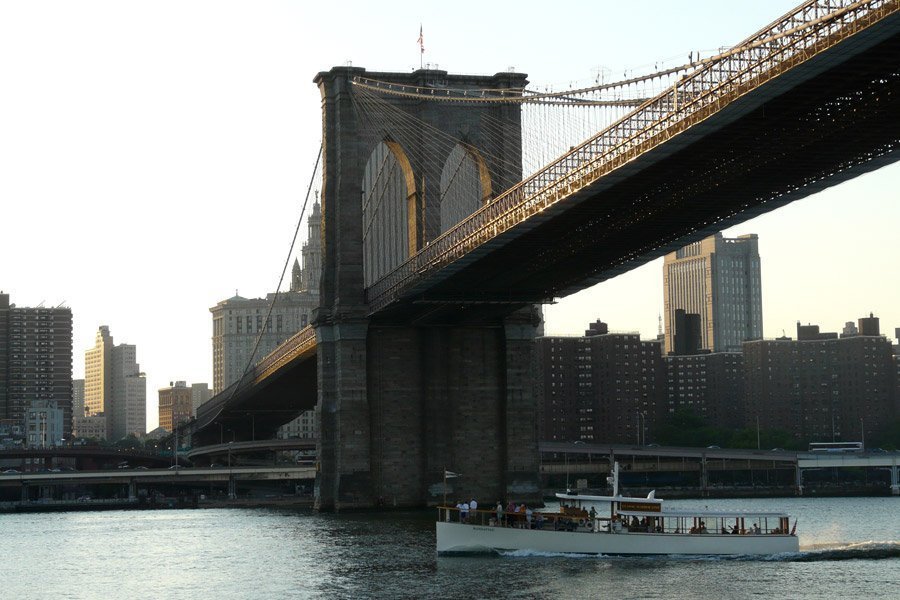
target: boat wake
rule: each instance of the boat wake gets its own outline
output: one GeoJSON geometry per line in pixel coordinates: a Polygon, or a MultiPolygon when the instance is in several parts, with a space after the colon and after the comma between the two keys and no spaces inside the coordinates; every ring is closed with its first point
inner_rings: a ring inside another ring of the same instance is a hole
{"type": "Polygon", "coordinates": [[[816,547],[796,553],[788,553],[770,556],[763,560],[794,562],[839,561],[850,560],[874,560],[900,558],[900,542],[882,542],[869,541],[858,543],[832,546],[816,547]]]}
{"type": "Polygon", "coordinates": [[[554,558],[558,557],[565,558],[605,558],[605,555],[569,553],[536,551],[532,550],[512,550],[499,552],[500,556],[506,557],[521,558],[539,557],[546,558],[554,558]]]}
{"type": "Polygon", "coordinates": [[[718,561],[810,562],[856,560],[875,560],[900,558],[900,542],[881,542],[870,541],[859,543],[813,547],[799,552],[793,552],[762,556],[754,555],[721,556],[717,555],[671,555],[623,556],[550,552],[527,550],[504,551],[496,553],[501,557],[524,558],[540,557],[545,558],[583,558],[611,560],[653,560],[718,561]]]}

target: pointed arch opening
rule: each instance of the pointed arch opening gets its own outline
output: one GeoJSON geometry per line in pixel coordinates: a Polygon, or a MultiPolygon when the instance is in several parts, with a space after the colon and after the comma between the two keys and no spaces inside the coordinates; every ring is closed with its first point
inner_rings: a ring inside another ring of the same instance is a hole
{"type": "Polygon", "coordinates": [[[363,252],[364,281],[367,288],[419,250],[419,196],[416,189],[415,178],[411,164],[406,154],[397,142],[386,140],[377,145],[371,153],[364,170],[362,186],[363,252]]]}
{"type": "Polygon", "coordinates": [[[441,173],[440,195],[441,232],[443,233],[477,210],[493,197],[490,174],[485,161],[475,148],[467,144],[457,143],[448,156],[441,173]]]}

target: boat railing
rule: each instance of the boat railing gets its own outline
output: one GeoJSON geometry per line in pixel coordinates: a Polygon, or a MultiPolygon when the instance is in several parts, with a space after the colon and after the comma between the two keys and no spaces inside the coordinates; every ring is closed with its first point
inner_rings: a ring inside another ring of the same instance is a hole
{"type": "Polygon", "coordinates": [[[539,511],[506,511],[499,513],[495,510],[470,510],[466,511],[450,506],[438,506],[438,521],[493,527],[504,527],[534,529],[543,529],[575,531],[581,530],[586,531],[594,529],[589,519],[581,518],[577,515],[539,511]]]}

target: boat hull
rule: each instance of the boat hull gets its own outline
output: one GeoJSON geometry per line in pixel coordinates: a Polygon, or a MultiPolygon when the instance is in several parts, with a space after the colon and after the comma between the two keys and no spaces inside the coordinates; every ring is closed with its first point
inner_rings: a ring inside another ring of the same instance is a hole
{"type": "Polygon", "coordinates": [[[800,551],[797,536],[783,535],[678,534],[672,533],[600,533],[521,529],[506,527],[494,527],[447,522],[438,522],[436,531],[437,539],[437,552],[441,554],[528,551],[540,553],[623,555],[766,555],[800,551]]]}

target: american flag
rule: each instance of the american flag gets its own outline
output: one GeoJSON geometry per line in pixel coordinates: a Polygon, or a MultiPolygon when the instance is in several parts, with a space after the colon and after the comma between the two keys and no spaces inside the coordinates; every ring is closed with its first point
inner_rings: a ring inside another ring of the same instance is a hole
{"type": "Polygon", "coordinates": [[[420,23],[420,33],[417,42],[420,46],[420,53],[424,55],[424,42],[422,25],[420,23]]]}

